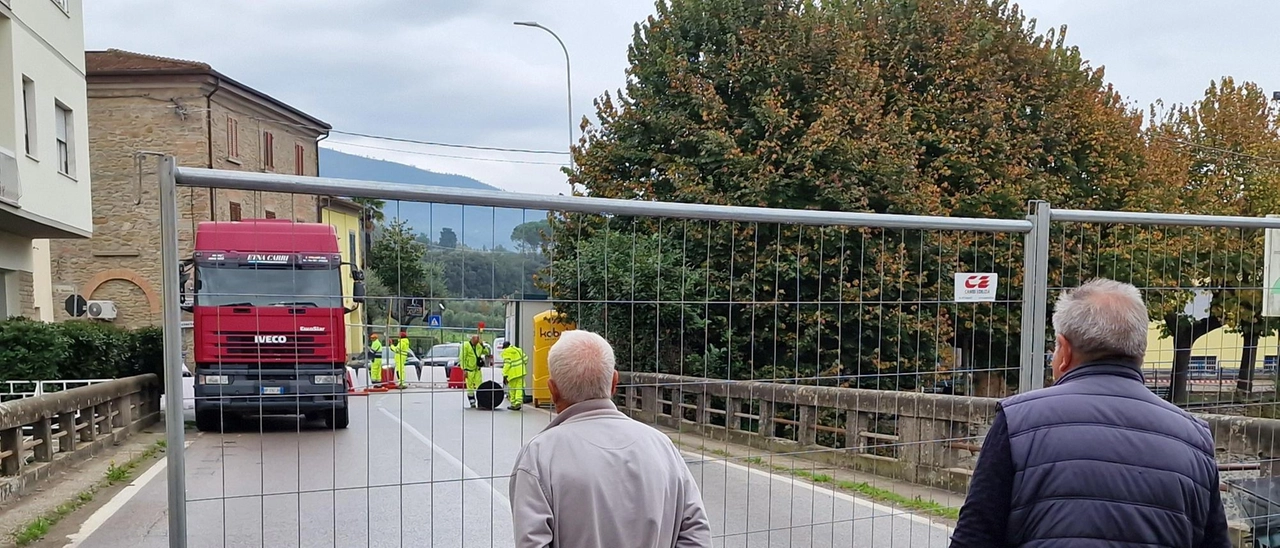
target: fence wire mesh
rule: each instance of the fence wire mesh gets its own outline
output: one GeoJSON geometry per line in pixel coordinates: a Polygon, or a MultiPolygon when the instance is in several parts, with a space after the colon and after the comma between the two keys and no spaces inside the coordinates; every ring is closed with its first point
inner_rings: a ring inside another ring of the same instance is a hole
{"type": "Polygon", "coordinates": [[[1213,226],[1211,219],[1181,219],[1192,225],[1152,222],[1117,214],[1114,222],[1054,221],[1051,232],[1049,301],[1092,278],[1105,277],[1130,283],[1139,288],[1149,311],[1150,323],[1143,373],[1147,386],[1161,397],[1208,420],[1214,430],[1221,479],[1230,496],[1223,497],[1229,519],[1238,520],[1260,541],[1267,542],[1279,530],[1269,524],[1278,514],[1273,479],[1276,448],[1272,422],[1261,423],[1250,420],[1276,418],[1276,367],[1280,346],[1276,331],[1280,324],[1263,303],[1280,295],[1272,281],[1279,273],[1266,273],[1269,233],[1264,219],[1239,220],[1240,227],[1213,226]]]}
{"type": "Polygon", "coordinates": [[[577,199],[501,198],[504,207],[473,206],[498,199],[461,191],[455,199],[401,185],[330,182],[354,201],[265,192],[305,184],[302,178],[203,173],[186,183],[228,189],[182,189],[180,235],[194,306],[184,354],[197,390],[188,407],[184,539],[191,546],[512,546],[507,480],[520,448],[552,420],[539,338],[570,327],[598,332],[612,344],[621,378],[614,401],[622,411],[671,435],[700,483],[717,546],[945,546],[998,400],[1048,365],[1053,327],[1026,337],[1024,309],[1047,311],[1061,292],[1099,275],[1132,283],[1143,290],[1153,318],[1145,375],[1151,389],[1196,412],[1235,415],[1212,418],[1227,481],[1270,476],[1273,422],[1239,422],[1273,414],[1276,343],[1271,321],[1261,317],[1263,229],[1052,222],[1044,277],[1024,284],[1035,223],[971,220],[956,224],[925,217],[831,215],[828,221],[779,211],[650,203],[623,207],[577,199]],[[482,377],[502,384],[502,341],[521,347],[534,360],[521,411],[511,411],[512,395],[495,411],[473,409],[454,369],[474,335],[487,354],[482,377]],[[212,235],[233,224],[198,225],[196,219],[240,220],[261,243],[251,250],[221,249],[212,235]],[[370,348],[375,336],[385,346],[407,339],[402,390],[375,387],[396,369],[395,351],[370,348]],[[317,239],[296,223],[244,222],[254,217],[316,221],[334,229],[317,239]],[[356,270],[364,273],[368,294],[361,304],[352,299],[356,270]],[[1047,352],[1026,359],[1028,347],[1048,341],[1047,352]],[[425,195],[431,201],[365,200],[425,195]]]}
{"type": "Polygon", "coordinates": [[[901,223],[826,224],[706,219],[697,214],[628,215],[484,207],[391,200],[379,203],[375,230],[320,206],[320,221],[335,228],[324,245],[302,225],[251,217],[312,221],[317,210],[309,196],[226,189],[213,191],[214,218],[242,222],[199,225],[200,211],[182,212],[191,324],[186,350],[196,386],[187,459],[185,500],[188,545],[362,545],[512,546],[507,481],[520,447],[553,418],[536,363],[529,404],[520,412],[472,410],[452,371],[473,335],[490,355],[483,378],[502,382],[500,340],[510,340],[535,356],[533,313],[552,309],[560,326],[597,331],[613,345],[622,380],[616,400],[622,410],[671,434],[699,481],[718,546],[944,546],[961,497],[965,461],[971,462],[992,406],[971,404],[956,417],[938,417],[929,397],[1007,395],[1018,383],[1023,226],[992,223],[978,231],[902,227],[901,223]],[[374,391],[394,353],[372,351],[373,335],[384,345],[408,339],[403,389],[374,391]],[[956,273],[985,274],[995,292],[983,302],[955,302],[956,273]],[[352,270],[364,271],[369,294],[359,307],[352,299],[352,270]],[[255,245],[248,251],[229,247],[234,226],[247,226],[255,245]],[[767,397],[742,397],[738,391],[766,385],[783,390],[767,397]],[[834,401],[809,401],[806,390],[836,391],[834,401]],[[336,363],[346,380],[325,390],[336,363]],[[646,406],[660,403],[657,415],[645,417],[646,406]]]}

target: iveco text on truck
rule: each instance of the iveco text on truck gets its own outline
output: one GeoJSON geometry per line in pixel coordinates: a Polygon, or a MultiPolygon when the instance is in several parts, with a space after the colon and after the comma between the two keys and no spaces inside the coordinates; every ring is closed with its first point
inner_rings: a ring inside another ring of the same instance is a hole
{"type": "Polygon", "coordinates": [[[309,419],[323,419],[330,428],[346,428],[349,422],[346,367],[347,356],[345,315],[354,309],[345,307],[341,268],[351,268],[353,283],[349,295],[357,305],[364,300],[363,272],[341,261],[335,228],[325,224],[266,219],[229,222],[202,222],[197,225],[192,259],[184,262],[184,284],[193,299],[183,307],[192,313],[194,337],[195,415],[199,431],[220,431],[228,418],[237,416],[302,415],[309,419]]]}

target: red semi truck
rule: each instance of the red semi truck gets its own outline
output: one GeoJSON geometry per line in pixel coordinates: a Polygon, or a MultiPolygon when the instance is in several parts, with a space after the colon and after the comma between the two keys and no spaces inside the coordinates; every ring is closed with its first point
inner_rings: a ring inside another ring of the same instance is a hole
{"type": "Polygon", "coordinates": [[[342,262],[335,228],[325,224],[265,219],[230,222],[202,222],[197,225],[192,259],[184,261],[183,284],[192,298],[183,308],[193,313],[196,428],[202,431],[221,431],[228,418],[240,416],[301,415],[310,420],[323,419],[329,428],[347,428],[349,421],[345,314],[353,310],[344,307],[341,267],[351,267],[353,284],[350,295],[357,305],[364,300],[363,273],[354,266],[342,262]]]}

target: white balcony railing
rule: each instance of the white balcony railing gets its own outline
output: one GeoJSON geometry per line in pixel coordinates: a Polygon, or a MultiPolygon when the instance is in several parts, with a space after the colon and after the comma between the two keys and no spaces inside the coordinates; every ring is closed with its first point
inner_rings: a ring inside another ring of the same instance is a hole
{"type": "Polygon", "coordinates": [[[17,206],[22,194],[17,161],[13,152],[4,148],[0,148],[0,201],[6,202],[17,206]]]}

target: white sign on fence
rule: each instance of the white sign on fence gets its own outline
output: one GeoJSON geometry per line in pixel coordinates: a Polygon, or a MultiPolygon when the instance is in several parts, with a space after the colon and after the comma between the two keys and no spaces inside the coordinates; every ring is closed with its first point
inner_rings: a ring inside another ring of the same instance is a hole
{"type": "Polygon", "coordinates": [[[992,302],[996,300],[996,293],[998,285],[998,275],[994,273],[955,273],[955,302],[992,302]]]}
{"type": "MultiPolygon", "coordinates": [[[[1265,257],[1264,268],[1263,309],[1262,315],[1266,317],[1275,317],[1280,316],[1280,229],[1266,229],[1264,241],[1265,257]]],[[[1268,217],[1276,217],[1276,215],[1268,215],[1268,217]]]]}

